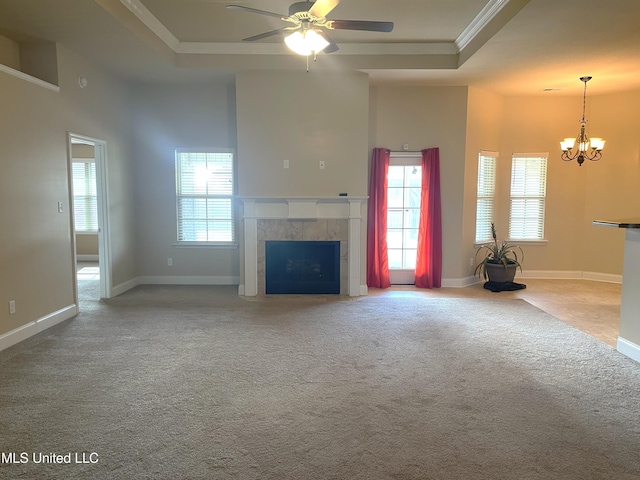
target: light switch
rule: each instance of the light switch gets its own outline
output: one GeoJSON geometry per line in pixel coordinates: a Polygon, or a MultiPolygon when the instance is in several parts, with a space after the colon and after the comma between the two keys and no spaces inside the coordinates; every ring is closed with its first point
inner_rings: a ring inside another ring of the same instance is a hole
{"type": "Polygon", "coordinates": [[[63,204],[62,202],[58,202],[58,213],[63,213],[63,204]]]}
{"type": "Polygon", "coordinates": [[[322,160],[320,160],[319,163],[319,168],[321,169],[325,169],[325,162],[322,160]]]}
{"type": "Polygon", "coordinates": [[[289,167],[289,161],[290,160],[287,159],[283,160],[283,167],[284,169],[288,169],[289,167]]]}

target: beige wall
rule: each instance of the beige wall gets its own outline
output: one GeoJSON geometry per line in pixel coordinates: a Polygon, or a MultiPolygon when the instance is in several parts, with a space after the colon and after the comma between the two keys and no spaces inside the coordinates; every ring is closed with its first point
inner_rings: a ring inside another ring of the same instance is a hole
{"type": "Polygon", "coordinates": [[[640,215],[640,142],[638,132],[640,105],[640,92],[633,92],[595,97],[588,102],[588,131],[594,136],[602,136],[607,142],[603,160],[578,167],[576,162],[563,162],[560,158],[559,141],[566,136],[575,136],[578,132],[582,98],[557,96],[506,97],[472,88],[440,87],[371,87],[369,147],[381,146],[397,150],[406,142],[412,151],[434,145],[441,147],[443,207],[443,279],[461,279],[471,274],[469,261],[474,252],[477,157],[479,150],[493,150],[499,153],[498,167],[496,224],[501,238],[508,237],[511,154],[549,152],[545,230],[546,244],[522,244],[526,255],[523,269],[535,272],[561,272],[578,275],[582,272],[621,275],[624,232],[592,226],[597,218],[616,218],[640,215]],[[459,151],[458,147],[464,147],[464,153],[448,154],[459,151]]]}
{"type": "Polygon", "coordinates": [[[89,61],[81,59],[65,49],[59,48],[58,52],[61,104],[56,107],[55,113],[59,118],[60,128],[76,134],[83,135],[105,141],[106,145],[107,195],[109,218],[111,256],[110,260],[112,273],[111,283],[114,288],[127,283],[136,277],[136,257],[135,253],[136,229],[134,186],[132,171],[132,121],[131,94],[125,84],[103,71],[93,66],[89,61]],[[82,90],[78,85],[78,75],[84,75],[90,84],[82,90]]]}
{"type": "Polygon", "coordinates": [[[557,96],[541,97],[510,97],[505,99],[505,109],[499,178],[501,197],[498,224],[508,226],[508,189],[510,178],[510,157],[513,152],[549,152],[545,228],[545,237],[549,242],[544,245],[525,245],[526,260],[523,268],[528,270],[586,272],[620,275],[622,271],[624,232],[593,226],[593,220],[636,216],[640,215],[640,180],[638,127],[640,104],[640,92],[631,92],[622,94],[588,97],[587,130],[590,135],[603,137],[608,140],[600,162],[586,162],[580,168],[576,162],[562,162],[558,143],[562,138],[577,136],[582,107],[582,98],[557,96]]]}
{"type": "MultiPolygon", "coordinates": [[[[475,239],[477,191],[478,155],[481,150],[499,153],[498,161],[500,165],[510,160],[503,154],[499,154],[502,140],[502,120],[504,116],[504,98],[499,95],[469,87],[469,93],[467,119],[467,128],[464,185],[464,197],[462,247],[460,272],[463,277],[473,274],[474,268],[470,262],[476,262],[475,255],[476,249],[474,245],[475,239]]],[[[506,235],[506,224],[503,231],[506,235]]],[[[498,224],[496,228],[504,228],[498,224]]],[[[497,195],[503,194],[498,190],[497,195]]]]}
{"type": "Polygon", "coordinates": [[[248,72],[239,74],[236,79],[238,124],[239,195],[251,196],[336,196],[343,191],[355,197],[367,195],[368,127],[368,102],[369,88],[367,75],[359,73],[301,72],[248,72]],[[325,170],[319,170],[319,160],[325,161],[325,170]],[[289,169],[282,168],[284,159],[289,160],[289,169]]]}
{"type": "Polygon", "coordinates": [[[468,92],[466,87],[392,87],[379,86],[371,88],[371,130],[370,147],[382,147],[401,151],[404,144],[408,144],[410,150],[420,150],[433,147],[439,147],[440,152],[443,234],[443,279],[458,278],[464,275],[461,269],[461,258],[463,233],[463,223],[465,155],[466,121],[468,92]]]}
{"type": "Polygon", "coordinates": [[[590,102],[591,108],[588,114],[588,132],[594,136],[600,136],[607,141],[602,160],[596,163],[588,162],[580,168],[586,170],[583,226],[582,235],[585,240],[582,254],[584,271],[591,271],[618,274],[622,273],[624,232],[615,229],[592,226],[592,220],[640,217],[640,91],[594,97],[590,102]]]}
{"type": "Polygon", "coordinates": [[[134,271],[130,266],[134,245],[131,186],[128,171],[128,134],[130,125],[126,91],[122,85],[64,48],[58,49],[60,92],[56,92],[0,72],[0,103],[3,107],[0,116],[2,123],[0,130],[0,217],[3,225],[0,243],[0,336],[74,304],[75,268],[72,261],[72,242],[67,143],[67,131],[105,139],[108,145],[111,226],[113,237],[113,282],[132,279],[134,271]],[[81,91],[77,86],[77,77],[80,72],[92,80],[91,86],[81,91]],[[7,305],[10,300],[16,300],[16,314],[9,315],[7,305]],[[63,203],[63,213],[57,213],[57,202],[63,203]]]}
{"type": "Polygon", "coordinates": [[[99,248],[98,235],[91,233],[84,233],[75,235],[76,245],[76,251],[77,255],[87,255],[98,256],[99,252],[99,248]]]}
{"type": "Polygon", "coordinates": [[[71,148],[72,154],[72,158],[94,159],[95,155],[95,150],[93,145],[81,144],[72,144],[71,148]]]}
{"type": "Polygon", "coordinates": [[[38,41],[28,42],[20,44],[20,67],[23,72],[54,85],[59,85],[58,70],[58,49],[56,44],[52,42],[38,41]]]}
{"type": "Polygon", "coordinates": [[[578,135],[581,103],[579,98],[551,96],[539,97],[509,97],[505,99],[505,112],[502,129],[503,137],[497,182],[500,197],[496,220],[500,237],[508,237],[511,159],[512,153],[548,153],[546,210],[544,234],[548,244],[522,244],[525,255],[523,270],[545,271],[554,270],[578,272],[582,270],[581,247],[583,243],[584,201],[584,183],[587,170],[594,165],[578,167],[576,162],[563,162],[560,158],[559,141],[566,137],[578,135]]]}
{"type": "MultiPolygon", "coordinates": [[[[369,93],[368,76],[357,72],[345,73],[312,71],[308,73],[303,70],[294,72],[247,72],[237,75],[238,175],[240,196],[336,196],[343,192],[353,196],[366,196],[368,188],[368,139],[369,93]],[[289,169],[283,169],[283,160],[289,160],[289,169]],[[326,169],[320,170],[319,163],[323,159],[326,169]]],[[[364,219],[361,231],[361,279],[364,284],[366,269],[366,207],[362,208],[364,219]]]]}
{"type": "Polygon", "coordinates": [[[138,276],[201,276],[226,278],[238,276],[239,268],[238,247],[177,247],[175,184],[175,148],[180,147],[204,148],[209,147],[236,148],[235,93],[233,78],[208,85],[156,86],[144,85],[135,89],[135,111],[133,115],[135,132],[135,167],[130,168],[135,174],[137,195],[136,208],[137,221],[136,230],[138,242],[137,255],[138,276]],[[167,266],[167,258],[172,258],[173,266],[167,266]]]}
{"type": "Polygon", "coordinates": [[[240,276],[242,260],[238,249],[175,248],[174,149],[179,146],[203,146],[238,147],[238,194],[274,196],[368,194],[368,165],[371,148],[378,146],[398,150],[407,142],[411,150],[440,147],[444,239],[443,278],[460,279],[468,276],[475,224],[475,193],[478,149],[499,151],[497,224],[502,235],[507,235],[510,159],[512,152],[549,152],[545,245],[526,245],[525,270],[591,272],[618,275],[622,272],[624,232],[591,225],[594,219],[640,216],[640,91],[589,97],[589,132],[607,139],[603,161],[579,166],[559,160],[558,140],[577,134],[582,98],[557,96],[504,97],[468,87],[409,87],[369,86],[366,74],[327,72],[248,72],[206,85],[126,86],[65,49],[58,48],[59,93],[0,72],[0,100],[2,104],[0,136],[0,215],[4,226],[0,240],[0,307],[15,299],[18,313],[8,316],[8,308],[0,308],[0,335],[73,304],[73,276],[67,159],[67,131],[106,140],[113,279],[112,287],[146,276],[209,276],[227,278],[240,276]],[[80,73],[89,79],[88,88],[80,89],[76,82],[80,73]],[[66,208],[63,214],[56,213],[60,200],[66,208]],[[317,167],[320,159],[327,163],[324,172],[317,167]],[[284,158],[291,162],[288,170],[281,168],[284,158]],[[168,257],[174,258],[174,267],[165,265],[168,257]]]}
{"type": "Polygon", "coordinates": [[[20,71],[20,49],[19,44],[8,38],[0,35],[0,63],[15,70],[20,71]]]}

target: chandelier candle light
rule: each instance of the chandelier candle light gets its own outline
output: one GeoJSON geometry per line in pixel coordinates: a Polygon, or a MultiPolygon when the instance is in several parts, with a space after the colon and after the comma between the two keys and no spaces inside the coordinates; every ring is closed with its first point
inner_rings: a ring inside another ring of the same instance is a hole
{"type": "Polygon", "coordinates": [[[583,106],[582,118],[580,122],[580,132],[576,138],[566,138],[560,143],[562,151],[561,160],[568,161],[577,160],[579,166],[581,166],[585,159],[593,161],[599,161],[602,157],[602,152],[605,142],[602,138],[589,138],[586,132],[586,126],[587,120],[585,119],[586,101],[586,94],[587,82],[592,79],[591,75],[579,78],[584,83],[583,106]]]}

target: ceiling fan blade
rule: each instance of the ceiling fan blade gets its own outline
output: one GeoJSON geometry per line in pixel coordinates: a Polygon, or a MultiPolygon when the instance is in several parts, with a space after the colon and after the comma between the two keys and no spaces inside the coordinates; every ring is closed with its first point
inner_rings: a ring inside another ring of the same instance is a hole
{"type": "Polygon", "coordinates": [[[337,44],[323,31],[317,30],[317,33],[329,43],[329,45],[322,50],[323,53],[328,54],[333,53],[339,50],[339,48],[337,44]]]}
{"type": "Polygon", "coordinates": [[[263,15],[265,15],[281,19],[287,18],[288,16],[262,10],[252,8],[238,5],[227,5],[226,8],[231,9],[235,9],[242,10],[263,15]]]}
{"type": "Polygon", "coordinates": [[[286,31],[290,30],[290,28],[288,27],[284,27],[279,29],[266,32],[261,34],[246,38],[243,39],[243,41],[252,41],[261,40],[261,39],[280,34],[282,34],[286,31]]]}
{"type": "Polygon", "coordinates": [[[330,29],[358,30],[382,32],[391,32],[394,26],[393,22],[366,21],[350,20],[332,20],[327,22],[326,27],[330,29]]]}
{"type": "Polygon", "coordinates": [[[313,5],[309,10],[309,14],[316,17],[323,18],[339,4],[341,0],[316,0],[313,5]]]}

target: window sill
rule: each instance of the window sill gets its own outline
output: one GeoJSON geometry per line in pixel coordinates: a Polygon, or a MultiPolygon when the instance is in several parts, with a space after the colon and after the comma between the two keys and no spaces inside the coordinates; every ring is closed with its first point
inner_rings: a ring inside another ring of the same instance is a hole
{"type": "Polygon", "coordinates": [[[207,248],[238,248],[238,242],[179,242],[173,244],[174,247],[183,248],[189,248],[193,247],[198,248],[204,247],[207,248]]]}
{"type": "Polygon", "coordinates": [[[548,240],[544,239],[540,239],[536,240],[532,239],[509,239],[506,241],[510,244],[517,245],[527,244],[528,245],[544,245],[548,244],[548,240]]]}
{"type": "MultiPolygon", "coordinates": [[[[526,239],[507,239],[506,242],[511,245],[525,245],[523,244],[530,245],[547,245],[549,240],[544,239],[540,240],[526,239]]],[[[481,246],[493,243],[493,240],[482,242],[474,242],[474,246],[477,248],[481,246]]]]}

